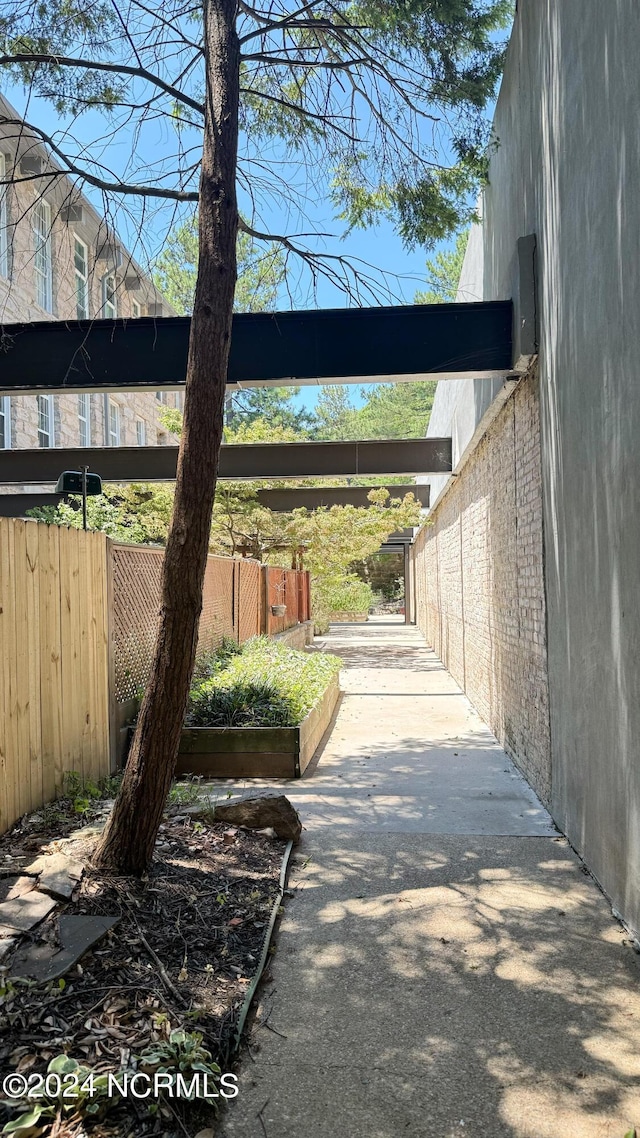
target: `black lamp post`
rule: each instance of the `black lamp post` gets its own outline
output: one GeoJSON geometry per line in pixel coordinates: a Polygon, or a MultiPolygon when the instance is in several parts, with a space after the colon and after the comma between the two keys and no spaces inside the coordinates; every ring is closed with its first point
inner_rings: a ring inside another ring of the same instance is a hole
{"type": "Polygon", "coordinates": [[[78,471],[66,471],[61,474],[56,485],[56,493],[69,494],[82,494],[83,529],[87,531],[87,497],[102,494],[102,482],[100,476],[94,473],[89,473],[89,466],[84,466],[78,471]]]}

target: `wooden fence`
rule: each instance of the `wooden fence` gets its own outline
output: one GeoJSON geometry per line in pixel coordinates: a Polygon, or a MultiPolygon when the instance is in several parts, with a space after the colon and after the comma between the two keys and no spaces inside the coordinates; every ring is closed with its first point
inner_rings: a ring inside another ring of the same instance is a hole
{"type": "Polygon", "coordinates": [[[76,770],[83,778],[96,780],[110,771],[108,659],[107,539],[103,533],[87,533],[20,519],[0,518],[0,830],[4,830],[25,812],[34,810],[60,793],[65,772],[76,770]]]}
{"type": "MultiPolygon", "coordinates": [[[[0,833],[24,813],[35,810],[61,792],[65,773],[75,771],[84,779],[98,780],[116,767],[121,751],[120,731],[147,680],[159,616],[162,549],[113,543],[103,533],[82,531],[12,518],[0,518],[0,833]]],[[[214,649],[225,635],[241,642],[259,633],[273,635],[310,617],[309,573],[262,566],[253,561],[209,556],[205,578],[199,636],[200,650],[214,649]],[[287,607],[284,616],[271,611],[277,604],[287,607]]]]}

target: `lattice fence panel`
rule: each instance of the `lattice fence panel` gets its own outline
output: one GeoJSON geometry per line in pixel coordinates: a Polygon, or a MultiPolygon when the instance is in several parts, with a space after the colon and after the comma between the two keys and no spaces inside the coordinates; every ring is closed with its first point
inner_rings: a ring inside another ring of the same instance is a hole
{"type": "Polygon", "coordinates": [[[112,627],[115,685],[115,700],[122,702],[136,697],[148,678],[159,618],[163,550],[141,547],[112,545],[113,602],[112,627]]]}
{"type": "MultiPolygon", "coordinates": [[[[148,679],[159,620],[163,550],[140,546],[111,544],[113,612],[112,621],[114,686],[116,703],[122,703],[138,696],[148,679]]],[[[198,652],[215,650],[225,637],[243,641],[260,632],[260,615],[261,567],[257,562],[209,555],[203,590],[203,604],[199,627],[198,652]]]]}
{"type": "Polygon", "coordinates": [[[210,651],[220,646],[224,637],[237,639],[234,615],[236,562],[232,559],[210,555],[208,559],[203,592],[203,606],[200,620],[198,648],[199,652],[210,651]]]}
{"type": "Polygon", "coordinates": [[[239,577],[238,600],[238,618],[239,642],[242,643],[248,639],[260,633],[261,565],[257,562],[246,558],[238,562],[239,577]]]}

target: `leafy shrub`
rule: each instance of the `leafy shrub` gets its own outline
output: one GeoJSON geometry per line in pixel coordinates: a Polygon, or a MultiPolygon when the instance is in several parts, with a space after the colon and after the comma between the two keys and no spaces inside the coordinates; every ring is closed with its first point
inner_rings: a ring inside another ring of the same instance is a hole
{"type": "Polygon", "coordinates": [[[314,582],[314,612],[316,619],[326,617],[329,613],[340,612],[368,612],[374,603],[374,594],[372,588],[364,581],[354,575],[348,575],[337,581],[324,581],[320,580],[314,582]]]}
{"type": "Polygon", "coordinates": [[[342,665],[336,656],[322,653],[306,653],[293,650],[278,642],[264,637],[257,637],[247,642],[240,651],[228,657],[225,665],[208,678],[196,682],[192,688],[186,724],[193,727],[272,726],[294,726],[300,723],[318,701],[342,665]]]}
{"type": "Polygon", "coordinates": [[[225,681],[205,681],[193,696],[187,721],[190,727],[231,727],[280,726],[295,724],[295,711],[292,701],[278,691],[277,687],[268,681],[257,682],[228,677],[225,681]]]}
{"type": "Polygon", "coordinates": [[[233,656],[241,654],[242,648],[231,637],[223,637],[221,646],[213,651],[203,652],[197,657],[192,680],[192,686],[212,677],[224,669],[233,656]]]}
{"type": "MultiPolygon", "coordinates": [[[[190,1074],[201,1072],[213,1078],[221,1073],[220,1067],[213,1061],[211,1053],[202,1046],[203,1037],[201,1033],[181,1030],[173,1030],[167,1041],[159,1041],[148,1046],[140,1055],[140,1064],[145,1072],[170,1073],[173,1077],[172,1090],[176,1083],[178,1075],[190,1074]]],[[[195,1097],[196,1091],[192,1091],[184,1097],[188,1099],[195,1097]]],[[[212,1099],[212,1104],[216,1101],[212,1099]]]]}

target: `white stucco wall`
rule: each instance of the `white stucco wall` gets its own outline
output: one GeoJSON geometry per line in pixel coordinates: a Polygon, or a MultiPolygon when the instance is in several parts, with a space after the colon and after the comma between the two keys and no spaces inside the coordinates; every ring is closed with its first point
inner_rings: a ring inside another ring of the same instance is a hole
{"type": "MultiPolygon", "coordinates": [[[[518,237],[537,234],[543,487],[554,815],[631,926],[640,929],[640,406],[640,130],[640,3],[632,0],[520,0],[494,123],[498,144],[483,199],[484,227],[473,235],[464,271],[464,287],[476,287],[481,274],[483,299],[501,299],[514,295],[518,237]]],[[[489,385],[440,383],[428,434],[453,434],[454,461],[479,419],[489,385]]]]}

